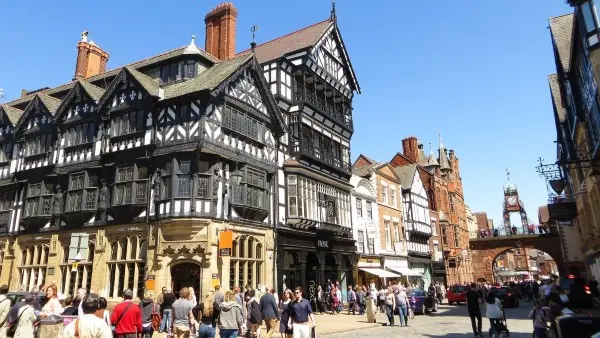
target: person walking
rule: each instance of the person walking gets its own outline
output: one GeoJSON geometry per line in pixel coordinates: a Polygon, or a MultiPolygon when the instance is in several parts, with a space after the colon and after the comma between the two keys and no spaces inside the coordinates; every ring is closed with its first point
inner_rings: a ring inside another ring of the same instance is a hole
{"type": "Polygon", "coordinates": [[[388,318],[390,328],[394,326],[394,311],[396,308],[396,298],[393,292],[393,289],[390,285],[387,290],[387,292],[385,302],[385,306],[386,314],[388,318]]]}
{"type": "Polygon", "coordinates": [[[475,283],[471,283],[470,287],[466,294],[466,300],[468,312],[471,321],[472,327],[473,332],[476,337],[482,336],[482,317],[480,307],[481,300],[480,295],[476,290],[477,286],[475,283]]]}
{"type": "Polygon", "coordinates": [[[116,306],[110,318],[111,324],[115,328],[114,331],[117,338],[137,338],[138,334],[142,332],[142,321],[141,312],[139,306],[133,306],[136,305],[132,302],[133,296],[133,292],[130,288],[123,291],[123,299],[125,300],[116,306]]]}
{"type": "Polygon", "coordinates": [[[7,294],[9,290],[8,285],[2,285],[0,288],[0,337],[6,337],[6,333],[8,321],[8,315],[10,310],[11,304],[11,299],[7,298],[7,294]]]}
{"type": "Polygon", "coordinates": [[[175,294],[171,292],[168,288],[166,292],[163,296],[163,302],[161,306],[162,312],[162,318],[160,326],[159,332],[165,332],[169,334],[172,330],[172,321],[173,303],[175,302],[176,298],[175,294]]]}
{"type": "Polygon", "coordinates": [[[437,295],[436,300],[441,306],[443,299],[442,288],[440,283],[438,282],[436,282],[435,285],[436,297],[437,295]]]}
{"type": "Polygon", "coordinates": [[[279,312],[276,300],[272,293],[266,293],[261,297],[260,302],[260,307],[261,311],[266,327],[267,332],[265,337],[270,338],[273,334],[279,320],[279,312]]]}
{"type": "Polygon", "coordinates": [[[353,289],[352,285],[348,286],[347,301],[348,299],[348,315],[349,315],[351,311],[353,315],[355,315],[356,299],[356,295],[353,289]]]}
{"type": "Polygon", "coordinates": [[[247,318],[250,324],[250,337],[257,337],[257,332],[262,322],[262,317],[261,308],[259,303],[257,299],[256,290],[251,290],[249,294],[250,298],[247,304],[247,318]]]}
{"type": "Polygon", "coordinates": [[[364,315],[365,311],[365,309],[366,295],[361,286],[357,286],[356,297],[359,309],[359,315],[364,315]]]}
{"type": "Polygon", "coordinates": [[[194,306],[190,300],[190,287],[184,287],[179,291],[180,298],[176,300],[173,304],[173,333],[175,337],[180,338],[189,338],[191,333],[191,326],[194,325],[195,321],[193,316],[192,309],[194,306]]]}
{"type": "MultiPolygon", "coordinates": [[[[316,300],[317,306],[316,313],[322,314],[325,306],[326,300],[326,294],[321,285],[318,285],[317,290],[317,302],[316,300]]],[[[291,293],[291,290],[287,289],[286,291],[290,291],[290,293],[291,293]]],[[[291,302],[291,297],[292,295],[290,294],[290,300],[291,302]]]]}
{"type": "Polygon", "coordinates": [[[283,294],[283,299],[279,307],[280,319],[279,331],[281,334],[281,338],[292,338],[293,333],[291,328],[288,328],[289,314],[290,306],[289,306],[292,301],[293,295],[292,291],[290,289],[286,289],[283,294]]]}
{"type": "Polygon", "coordinates": [[[399,286],[397,290],[398,293],[395,295],[396,299],[396,305],[398,309],[399,316],[400,326],[408,326],[408,317],[409,303],[405,287],[399,286]]]}
{"type": "MultiPolygon", "coordinates": [[[[290,305],[290,312],[288,322],[288,327],[292,328],[293,338],[311,338],[311,332],[308,320],[311,320],[313,327],[316,327],[316,323],[311,309],[310,302],[302,297],[302,289],[298,286],[294,291],[295,300],[290,305]]],[[[335,286],[332,286],[332,291],[335,291],[335,286]]]]}
{"type": "Polygon", "coordinates": [[[13,338],[29,338],[34,337],[34,323],[37,319],[34,306],[35,300],[34,296],[30,294],[24,297],[24,304],[18,311],[15,325],[17,325],[15,333],[13,338]]]}
{"type": "Polygon", "coordinates": [[[547,336],[546,332],[547,328],[547,322],[550,320],[549,309],[543,308],[540,300],[535,300],[532,310],[528,313],[528,318],[533,320],[534,335],[533,333],[534,338],[546,338],[547,336]]]}
{"type": "Polygon", "coordinates": [[[193,313],[195,318],[200,324],[198,332],[198,338],[214,338],[216,334],[216,328],[219,315],[220,311],[220,303],[217,303],[216,299],[214,294],[210,293],[205,296],[204,302],[199,304],[193,309],[193,313]]]}
{"type": "Polygon", "coordinates": [[[243,332],[245,319],[244,318],[241,306],[235,298],[235,295],[233,291],[227,291],[225,294],[223,303],[220,304],[220,313],[218,320],[219,334],[221,338],[237,338],[237,336],[243,332]]]}
{"type": "Polygon", "coordinates": [[[160,313],[159,305],[155,303],[153,299],[154,297],[154,292],[151,290],[146,290],[144,295],[144,299],[140,300],[139,307],[141,312],[142,320],[142,329],[141,333],[143,338],[152,338],[154,330],[152,326],[152,317],[153,313],[160,313]]]}
{"type": "Polygon", "coordinates": [[[97,338],[112,338],[112,333],[109,325],[96,315],[95,313],[99,306],[99,299],[98,295],[94,293],[87,294],[81,303],[83,311],[82,317],[73,321],[66,326],[63,332],[63,338],[86,338],[90,337],[97,338]]]}

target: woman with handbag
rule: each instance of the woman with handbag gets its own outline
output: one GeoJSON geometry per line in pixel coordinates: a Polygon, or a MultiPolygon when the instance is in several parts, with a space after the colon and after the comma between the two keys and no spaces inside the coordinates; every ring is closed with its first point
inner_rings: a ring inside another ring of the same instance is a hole
{"type": "Polygon", "coordinates": [[[144,297],[141,301],[139,305],[142,316],[142,338],[152,338],[154,330],[153,325],[153,314],[154,314],[160,311],[159,306],[153,300],[154,296],[154,292],[151,290],[146,290],[144,297]]]}
{"type": "Polygon", "coordinates": [[[17,338],[30,338],[34,337],[34,322],[37,320],[38,316],[36,316],[34,307],[35,299],[32,295],[27,295],[24,299],[25,305],[20,308],[18,312],[18,316],[16,322],[13,324],[11,326],[7,332],[8,336],[10,336],[10,332],[8,331],[12,331],[13,327],[17,327],[16,328],[12,337],[17,338]]]}

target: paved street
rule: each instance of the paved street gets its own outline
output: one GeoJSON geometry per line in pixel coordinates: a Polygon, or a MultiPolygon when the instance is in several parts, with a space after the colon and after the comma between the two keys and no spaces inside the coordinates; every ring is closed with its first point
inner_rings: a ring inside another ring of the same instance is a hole
{"type": "MultiPolygon", "coordinates": [[[[317,335],[321,338],[352,338],[375,337],[381,338],[390,337],[439,337],[450,338],[473,337],[470,322],[465,305],[442,305],[438,313],[434,313],[427,315],[417,315],[414,320],[409,321],[409,327],[394,327],[380,326],[360,329],[330,334],[323,334],[317,335]]],[[[532,327],[531,321],[525,318],[532,306],[528,303],[522,302],[520,308],[514,309],[506,309],[507,320],[507,324],[513,338],[518,338],[531,337],[532,327]]],[[[489,324],[487,318],[483,318],[483,330],[485,334],[489,328],[489,324]]],[[[378,322],[387,322],[386,316],[378,315],[378,322]]],[[[319,316],[320,322],[327,321],[324,316],[319,316]]]]}

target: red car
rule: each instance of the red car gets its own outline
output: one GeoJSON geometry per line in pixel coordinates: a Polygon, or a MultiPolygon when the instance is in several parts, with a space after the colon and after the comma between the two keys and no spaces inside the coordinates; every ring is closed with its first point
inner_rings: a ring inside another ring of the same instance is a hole
{"type": "Polygon", "coordinates": [[[448,303],[450,306],[454,303],[460,304],[461,302],[466,303],[466,297],[467,287],[459,285],[455,285],[450,287],[447,293],[448,303]]]}

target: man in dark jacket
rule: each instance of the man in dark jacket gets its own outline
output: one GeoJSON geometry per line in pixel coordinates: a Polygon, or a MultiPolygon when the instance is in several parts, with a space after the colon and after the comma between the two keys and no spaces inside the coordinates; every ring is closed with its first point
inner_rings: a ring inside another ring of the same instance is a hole
{"type": "Polygon", "coordinates": [[[482,336],[482,317],[480,307],[480,294],[476,290],[476,283],[471,283],[470,287],[466,294],[466,300],[467,304],[468,312],[471,322],[473,331],[475,336],[482,336]],[[477,325],[475,324],[477,319],[477,325]]]}
{"type": "Polygon", "coordinates": [[[266,292],[260,299],[260,306],[263,318],[265,322],[267,331],[265,338],[269,338],[273,335],[275,327],[276,327],[279,319],[278,307],[273,294],[266,292]]]}
{"type": "Polygon", "coordinates": [[[176,298],[175,294],[170,291],[172,290],[167,290],[163,297],[163,302],[161,305],[161,310],[163,314],[159,330],[159,332],[164,332],[171,333],[171,328],[173,316],[172,317],[173,307],[173,303],[175,302],[176,298]]]}

